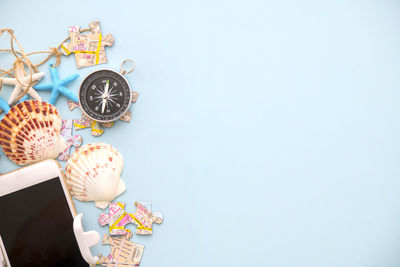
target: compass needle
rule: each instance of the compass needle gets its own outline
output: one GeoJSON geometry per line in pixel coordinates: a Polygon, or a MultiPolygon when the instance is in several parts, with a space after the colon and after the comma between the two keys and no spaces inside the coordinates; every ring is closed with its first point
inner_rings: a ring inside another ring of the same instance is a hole
{"type": "Polygon", "coordinates": [[[105,90],[104,94],[108,94],[109,84],[109,80],[107,80],[105,88],[105,90]]]}
{"type": "Polygon", "coordinates": [[[102,104],[102,112],[103,114],[107,103],[107,101],[105,99],[103,99],[102,104]]]}

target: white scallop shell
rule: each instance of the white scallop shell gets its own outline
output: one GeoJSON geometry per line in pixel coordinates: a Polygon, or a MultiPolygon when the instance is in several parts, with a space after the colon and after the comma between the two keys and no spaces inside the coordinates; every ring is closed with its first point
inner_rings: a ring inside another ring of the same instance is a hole
{"type": "Polygon", "coordinates": [[[125,184],[120,177],[123,167],[124,160],[121,154],[112,146],[104,143],[93,143],[82,146],[73,153],[67,163],[65,170],[66,178],[69,189],[72,196],[81,201],[94,201],[97,207],[105,209],[112,200],[121,194],[126,190],[125,184]]]}
{"type": "Polygon", "coordinates": [[[6,156],[18,165],[24,165],[47,159],[55,159],[66,147],[65,141],[60,134],[62,120],[57,110],[53,105],[37,100],[27,100],[12,107],[10,110],[0,122],[0,144],[6,156]]]}

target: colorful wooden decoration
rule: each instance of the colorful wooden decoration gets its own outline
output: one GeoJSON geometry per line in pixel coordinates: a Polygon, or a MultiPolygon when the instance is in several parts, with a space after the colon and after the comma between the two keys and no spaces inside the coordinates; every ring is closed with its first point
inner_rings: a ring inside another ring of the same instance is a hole
{"type": "Polygon", "coordinates": [[[107,59],[105,51],[105,46],[112,46],[114,41],[113,35],[109,34],[102,36],[102,35],[99,21],[94,21],[89,24],[91,31],[90,33],[86,35],[81,33],[79,25],[69,27],[69,31],[70,37],[71,42],[67,44],[61,46],[64,54],[67,55],[74,53],[77,66],[77,68],[81,68],[100,64],[107,63],[107,59]]]}
{"type": "Polygon", "coordinates": [[[67,77],[63,79],[60,79],[57,71],[53,64],[50,64],[49,68],[52,81],[52,83],[35,85],[33,88],[39,91],[51,90],[51,94],[50,98],[48,102],[53,105],[54,105],[59,95],[61,94],[67,98],[73,101],[77,102],[79,101],[76,95],[71,91],[65,87],[67,84],[78,78],[79,74],[74,74],[67,77]]]}
{"type": "MultiPolygon", "coordinates": [[[[17,98],[25,89],[27,84],[28,86],[30,79],[30,77],[25,75],[23,79],[18,81],[16,78],[0,78],[0,81],[4,84],[9,85],[13,85],[15,86],[9,98],[8,104],[11,106],[15,105],[17,102],[17,98]]],[[[28,88],[27,94],[31,96],[34,99],[41,100],[41,98],[39,94],[31,87],[28,88]]],[[[32,82],[37,82],[41,80],[44,75],[43,71],[32,75],[32,82]]]]}
{"type": "Polygon", "coordinates": [[[143,254],[144,246],[130,241],[133,235],[131,231],[127,230],[123,237],[114,237],[104,234],[102,242],[103,245],[111,245],[111,253],[106,257],[99,254],[99,262],[96,263],[103,266],[112,267],[139,267],[143,254]]]}
{"type": "Polygon", "coordinates": [[[68,161],[70,152],[72,146],[76,148],[80,147],[82,143],[82,137],[79,135],[72,135],[72,125],[74,120],[72,119],[62,119],[61,135],[65,140],[67,148],[59,155],[58,160],[64,161],[68,161]]]}

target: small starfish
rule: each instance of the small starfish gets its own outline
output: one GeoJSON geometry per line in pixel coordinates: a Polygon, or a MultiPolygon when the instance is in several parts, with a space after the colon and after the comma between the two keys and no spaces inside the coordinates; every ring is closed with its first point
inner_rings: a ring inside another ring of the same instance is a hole
{"type": "MultiPolygon", "coordinates": [[[[17,103],[16,98],[23,92],[30,80],[30,76],[25,76],[20,82],[15,78],[0,78],[1,81],[2,79],[3,84],[11,85],[15,85],[14,89],[11,94],[8,103],[11,107],[12,106],[17,103]]],[[[29,87],[27,94],[28,94],[34,99],[41,100],[41,98],[39,94],[31,87],[29,87]]],[[[40,81],[44,74],[43,72],[39,72],[41,73],[36,73],[32,75],[32,82],[35,82],[40,81]]]]}
{"type": "Polygon", "coordinates": [[[52,83],[35,85],[33,88],[37,90],[52,90],[51,95],[49,101],[50,104],[54,105],[59,95],[60,94],[64,95],[66,98],[70,99],[75,102],[79,102],[78,97],[71,91],[65,87],[65,85],[71,82],[77,78],[78,78],[79,74],[75,74],[71,75],[66,78],[60,80],[58,73],[56,69],[52,63],[49,68],[52,81],[54,81],[52,83]]]}

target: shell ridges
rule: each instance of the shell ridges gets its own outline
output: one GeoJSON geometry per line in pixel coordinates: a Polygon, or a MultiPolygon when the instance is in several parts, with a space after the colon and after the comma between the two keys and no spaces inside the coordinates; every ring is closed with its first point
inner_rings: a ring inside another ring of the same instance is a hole
{"type": "Polygon", "coordinates": [[[95,201],[96,206],[105,209],[114,198],[123,193],[126,189],[124,182],[119,178],[122,171],[124,161],[122,156],[113,146],[103,143],[98,143],[93,143],[82,146],[73,153],[67,163],[65,170],[66,178],[70,193],[77,199],[84,202],[91,201],[95,201]]]}
{"type": "Polygon", "coordinates": [[[12,107],[0,122],[0,144],[6,156],[18,165],[24,165],[47,159],[55,159],[66,147],[65,141],[60,134],[62,120],[57,110],[53,105],[37,100],[27,100],[12,107]]]}

